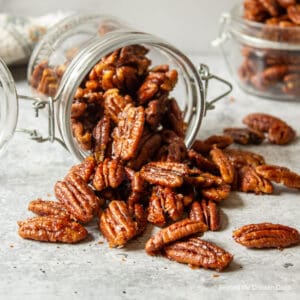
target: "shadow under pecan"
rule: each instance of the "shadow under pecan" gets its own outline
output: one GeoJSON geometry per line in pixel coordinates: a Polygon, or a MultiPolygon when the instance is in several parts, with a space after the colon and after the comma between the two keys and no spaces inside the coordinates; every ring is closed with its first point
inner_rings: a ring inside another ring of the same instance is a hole
{"type": "Polygon", "coordinates": [[[129,160],[135,156],[138,147],[143,133],[145,118],[144,108],[141,106],[135,107],[130,104],[128,104],[120,114],[118,126],[114,129],[113,134],[113,156],[122,160],[129,160]]]}
{"type": "Polygon", "coordinates": [[[284,248],[296,244],[300,243],[300,236],[299,232],[295,229],[290,227],[279,224],[265,223],[258,224],[252,224],[243,226],[237,230],[233,231],[233,237],[236,242],[246,247],[251,248],[284,248]]]}
{"type": "Polygon", "coordinates": [[[36,199],[38,200],[34,200],[29,203],[28,210],[40,216],[54,216],[59,217],[72,218],[67,210],[63,204],[59,202],[53,201],[47,201],[40,199],[36,199]]]}
{"type": "Polygon", "coordinates": [[[194,221],[197,221],[202,222],[206,224],[209,230],[214,231],[215,231],[219,230],[220,226],[220,216],[218,208],[215,202],[214,202],[210,200],[202,199],[200,202],[196,201],[193,202],[189,213],[189,218],[194,221]]]}
{"type": "Polygon", "coordinates": [[[99,221],[100,230],[104,236],[108,240],[110,248],[117,247],[123,247],[131,239],[137,235],[138,231],[138,222],[133,219],[132,215],[129,210],[127,205],[124,201],[120,201],[112,200],[109,205],[103,212],[100,217],[100,223],[99,221]]]}
{"type": "Polygon", "coordinates": [[[228,135],[232,137],[235,143],[242,144],[242,145],[257,144],[261,144],[263,141],[265,137],[263,133],[257,130],[248,128],[226,128],[223,130],[224,134],[228,135]]]}
{"type": "Polygon", "coordinates": [[[50,242],[76,243],[84,239],[87,235],[87,230],[81,225],[67,218],[62,217],[48,216],[41,216],[18,222],[19,228],[19,234],[22,238],[26,239],[30,239],[39,241],[50,242]]]}
{"type": "Polygon", "coordinates": [[[244,166],[238,170],[238,189],[243,192],[253,192],[256,194],[272,194],[274,189],[272,184],[269,180],[264,178],[257,173],[253,167],[248,166],[244,166]]]}
{"type": "Polygon", "coordinates": [[[177,262],[187,264],[193,267],[199,267],[207,269],[214,269],[217,271],[221,271],[227,267],[233,259],[233,255],[221,248],[214,244],[210,242],[205,241],[199,238],[191,238],[184,241],[176,242],[164,247],[164,251],[167,257],[168,258],[177,262]]]}
{"type": "Polygon", "coordinates": [[[155,255],[166,245],[186,237],[202,232],[207,231],[207,227],[204,223],[190,220],[191,219],[186,218],[171,225],[161,230],[148,240],[145,246],[145,249],[148,255],[155,255]]]}
{"type": "Polygon", "coordinates": [[[259,166],[255,169],[258,174],[267,180],[273,181],[277,183],[282,184],[288,187],[300,189],[300,175],[292,171],[285,167],[283,167],[272,165],[261,165],[263,166],[259,166]]]}
{"type": "Polygon", "coordinates": [[[226,184],[222,184],[218,186],[215,186],[207,188],[202,188],[201,191],[202,196],[207,199],[210,200],[217,202],[220,202],[228,198],[230,194],[231,189],[230,185],[226,184]]]}
{"type": "Polygon", "coordinates": [[[101,191],[109,187],[113,188],[117,188],[123,181],[125,178],[125,174],[123,165],[121,164],[119,160],[112,159],[106,158],[104,161],[99,163],[96,169],[96,171],[93,180],[93,186],[97,191],[101,191]]]}
{"type": "Polygon", "coordinates": [[[79,164],[74,166],[70,169],[69,173],[74,173],[81,177],[86,183],[90,183],[89,182],[94,175],[96,166],[96,162],[94,158],[91,156],[89,156],[85,158],[84,161],[79,164]]]}
{"type": "Polygon", "coordinates": [[[167,162],[150,162],[142,167],[140,174],[143,179],[148,182],[152,184],[164,186],[169,187],[180,187],[183,183],[184,180],[183,177],[188,174],[188,169],[187,165],[181,163],[167,162]]]}
{"type": "Polygon", "coordinates": [[[69,173],[63,181],[58,181],[55,185],[55,189],[54,187],[56,197],[66,208],[71,215],[77,220],[84,223],[91,221],[93,217],[93,215],[97,213],[99,209],[99,205],[103,205],[103,199],[98,198],[93,191],[82,178],[77,175],[73,173],[69,173]]]}

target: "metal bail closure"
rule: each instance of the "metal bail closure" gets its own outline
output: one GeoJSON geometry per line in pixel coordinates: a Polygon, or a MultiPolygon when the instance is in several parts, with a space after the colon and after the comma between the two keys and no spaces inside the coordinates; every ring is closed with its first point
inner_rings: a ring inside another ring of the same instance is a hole
{"type": "Polygon", "coordinates": [[[204,96],[206,105],[205,106],[205,115],[208,110],[211,110],[215,108],[215,103],[229,94],[230,94],[233,89],[233,87],[231,83],[224,79],[220,77],[210,73],[209,68],[208,66],[204,64],[200,64],[199,71],[200,77],[204,82],[204,96]],[[220,82],[224,84],[227,88],[227,90],[220,95],[208,101],[207,98],[208,89],[209,83],[210,80],[215,80],[220,82]]]}

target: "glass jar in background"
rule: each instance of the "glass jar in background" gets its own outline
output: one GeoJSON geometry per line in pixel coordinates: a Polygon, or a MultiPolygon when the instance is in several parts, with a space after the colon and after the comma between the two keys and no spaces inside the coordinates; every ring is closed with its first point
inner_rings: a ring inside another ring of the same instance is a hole
{"type": "Polygon", "coordinates": [[[300,27],[294,26],[289,21],[272,18],[266,24],[247,20],[243,16],[243,5],[239,4],[232,9],[230,13],[222,15],[219,36],[212,44],[219,46],[231,74],[241,89],[248,93],[259,97],[277,100],[297,100],[300,95],[300,27]],[[280,22],[279,26],[276,21],[280,22]]]}
{"type": "Polygon", "coordinates": [[[83,83],[91,74],[91,70],[104,58],[118,49],[134,47],[148,51],[147,56],[151,62],[151,66],[146,64],[146,68],[157,65],[166,64],[172,69],[178,70],[178,81],[170,96],[176,99],[184,115],[184,120],[187,125],[185,137],[185,142],[188,147],[192,144],[199,130],[204,115],[207,110],[213,107],[213,103],[230,93],[232,87],[230,83],[214,75],[210,74],[207,66],[201,65],[199,72],[188,58],[180,51],[161,39],[150,34],[133,31],[121,22],[112,17],[95,14],[74,14],[58,24],[44,36],[33,51],[28,68],[28,82],[32,89],[34,97],[17,95],[12,78],[4,63],[0,59],[0,90],[3,94],[0,103],[0,147],[4,147],[15,131],[17,119],[19,99],[33,100],[32,104],[37,116],[40,109],[48,108],[48,126],[49,136],[43,137],[35,130],[18,129],[30,134],[31,138],[40,142],[48,141],[52,142],[58,141],[80,161],[91,152],[79,143],[73,133],[71,118],[72,106],[83,83]],[[210,79],[216,79],[227,85],[227,91],[218,97],[206,103],[208,84],[210,79]]]}

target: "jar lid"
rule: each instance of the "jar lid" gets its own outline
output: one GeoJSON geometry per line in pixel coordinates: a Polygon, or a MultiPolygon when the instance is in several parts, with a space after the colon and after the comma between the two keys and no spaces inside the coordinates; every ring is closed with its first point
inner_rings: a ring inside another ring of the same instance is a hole
{"type": "Polygon", "coordinates": [[[18,99],[16,90],[14,80],[9,70],[4,61],[0,57],[0,155],[3,153],[8,143],[12,137],[15,131],[18,118],[18,99]]]}

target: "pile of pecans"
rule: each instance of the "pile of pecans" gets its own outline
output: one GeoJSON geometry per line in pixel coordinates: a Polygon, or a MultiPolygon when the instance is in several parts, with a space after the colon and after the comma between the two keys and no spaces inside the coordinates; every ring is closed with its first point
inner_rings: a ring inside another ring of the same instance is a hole
{"type": "MultiPolygon", "coordinates": [[[[57,182],[54,188],[57,201],[35,200],[30,202],[28,209],[39,216],[19,222],[19,233],[21,237],[40,241],[74,243],[82,240],[88,235],[84,225],[97,218],[100,231],[107,240],[110,247],[123,247],[130,241],[143,233],[149,223],[163,228],[146,242],[145,249],[149,255],[163,254],[170,259],[193,266],[221,271],[229,265],[233,257],[230,253],[212,243],[196,237],[208,230],[214,231],[221,230],[218,203],[227,199],[233,190],[261,194],[273,193],[272,181],[300,190],[300,176],[284,167],[267,165],[260,154],[229,147],[234,142],[246,145],[263,143],[267,131],[269,142],[280,145],[292,142],[295,136],[294,130],[284,121],[266,114],[250,114],[243,120],[247,127],[224,129],[224,135],[214,135],[203,141],[197,139],[190,150],[184,145],[185,125],[177,101],[169,95],[177,82],[177,72],[162,64],[150,69],[151,61],[146,57],[147,49],[141,46],[129,46],[115,51],[100,61],[93,69],[79,88],[73,103],[72,116],[74,134],[80,146],[91,150],[92,154],[81,163],[72,167],[63,180],[57,182]]],[[[283,248],[298,243],[300,236],[298,230],[279,224],[262,223],[243,226],[232,234],[236,242],[248,247],[262,248],[271,247],[283,248]]]]}
{"type": "MultiPolygon", "coordinates": [[[[242,50],[242,54],[244,58],[239,70],[239,75],[242,81],[247,85],[261,91],[266,91],[272,94],[277,94],[297,96],[300,95],[300,55],[299,50],[260,48],[245,46],[242,50]]],[[[257,37],[270,41],[298,44],[300,43],[300,2],[297,0],[244,0],[244,19],[265,24],[260,31],[258,27],[252,33],[257,37]]]]}

